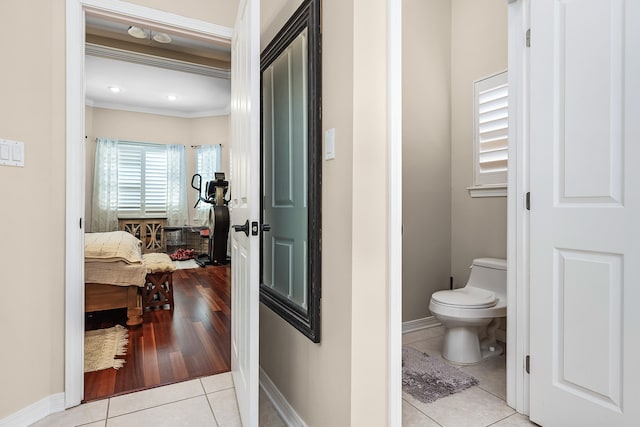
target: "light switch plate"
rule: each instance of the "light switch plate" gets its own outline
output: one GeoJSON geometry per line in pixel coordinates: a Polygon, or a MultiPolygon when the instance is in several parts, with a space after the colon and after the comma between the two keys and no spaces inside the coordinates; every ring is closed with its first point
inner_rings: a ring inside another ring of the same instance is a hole
{"type": "Polygon", "coordinates": [[[324,156],[325,160],[335,159],[336,155],[335,150],[335,128],[332,128],[325,131],[325,145],[324,156]]]}
{"type": "Polygon", "coordinates": [[[8,145],[6,144],[1,144],[0,142],[0,160],[6,160],[6,161],[10,160],[10,149],[8,145]]]}
{"type": "Polygon", "coordinates": [[[20,167],[24,167],[24,143],[19,141],[14,141],[10,140],[0,139],[0,165],[15,166],[20,167]]]}

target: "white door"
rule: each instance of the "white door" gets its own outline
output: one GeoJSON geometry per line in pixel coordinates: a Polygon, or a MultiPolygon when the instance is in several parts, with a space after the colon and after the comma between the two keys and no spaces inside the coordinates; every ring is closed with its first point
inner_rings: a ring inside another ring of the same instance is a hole
{"type": "Polygon", "coordinates": [[[531,187],[530,238],[531,244],[530,419],[544,426],[638,426],[640,412],[640,159],[640,1],[633,0],[532,0],[531,5],[531,119],[530,123],[531,187]]]}
{"type": "MultiPolygon", "coordinates": [[[[241,0],[232,41],[231,145],[231,225],[249,224],[259,218],[260,171],[259,160],[259,107],[260,103],[259,84],[260,59],[259,52],[259,0],[241,0]]],[[[244,427],[258,426],[258,334],[259,272],[259,238],[248,231],[247,235],[241,231],[231,231],[232,293],[232,370],[238,404],[244,427]]]]}

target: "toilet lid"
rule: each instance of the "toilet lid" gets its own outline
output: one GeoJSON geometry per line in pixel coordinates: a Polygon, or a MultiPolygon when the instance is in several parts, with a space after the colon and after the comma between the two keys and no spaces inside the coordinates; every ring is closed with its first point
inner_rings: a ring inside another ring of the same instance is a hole
{"type": "Polygon", "coordinates": [[[483,289],[468,286],[464,288],[452,290],[447,290],[435,292],[432,296],[432,299],[436,302],[444,305],[451,306],[469,308],[486,308],[493,307],[497,302],[496,297],[494,293],[483,289]]]}

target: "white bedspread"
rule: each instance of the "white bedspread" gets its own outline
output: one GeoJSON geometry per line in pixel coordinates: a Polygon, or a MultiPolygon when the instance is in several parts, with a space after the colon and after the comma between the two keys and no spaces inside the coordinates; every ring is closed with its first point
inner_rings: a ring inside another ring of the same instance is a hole
{"type": "Polygon", "coordinates": [[[85,283],[105,284],[123,286],[135,285],[144,287],[147,269],[142,259],[141,252],[141,242],[131,234],[123,231],[116,231],[103,233],[85,233],[85,283]]]}

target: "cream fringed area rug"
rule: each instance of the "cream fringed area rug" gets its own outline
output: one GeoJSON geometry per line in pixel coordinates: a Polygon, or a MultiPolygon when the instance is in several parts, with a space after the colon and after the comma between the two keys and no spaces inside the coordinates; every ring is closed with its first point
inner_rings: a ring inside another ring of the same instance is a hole
{"type": "Polygon", "coordinates": [[[118,369],[124,365],[125,360],[115,358],[115,356],[122,356],[126,355],[128,340],[128,330],[119,324],[111,328],[85,331],[84,348],[85,352],[84,357],[84,372],[91,372],[111,368],[118,369]]]}
{"type": "Polygon", "coordinates": [[[425,403],[429,403],[441,398],[461,391],[478,384],[478,380],[441,360],[430,356],[413,348],[407,346],[403,346],[402,351],[402,386],[403,390],[415,398],[425,403]]]}

